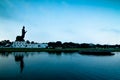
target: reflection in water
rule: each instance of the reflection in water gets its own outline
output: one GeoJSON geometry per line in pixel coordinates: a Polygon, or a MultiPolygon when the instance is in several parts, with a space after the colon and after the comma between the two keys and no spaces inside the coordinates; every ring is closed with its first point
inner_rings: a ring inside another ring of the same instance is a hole
{"type": "Polygon", "coordinates": [[[45,52],[14,52],[10,53],[6,52],[4,53],[0,53],[0,80],[38,80],[89,80],[110,80],[108,79],[115,80],[120,80],[119,73],[120,75],[120,65],[119,63],[120,59],[120,55],[108,56],[110,57],[102,56],[88,56],[90,55],[84,56],[82,55],[77,52],[70,53],[58,52],[49,52],[51,53],[45,52]],[[15,62],[19,63],[20,71],[20,73],[16,67],[16,64],[13,63],[15,62]],[[10,66],[6,66],[9,64],[10,64],[10,66]],[[25,71],[24,68],[24,67],[26,67],[25,71]],[[23,74],[20,74],[21,73],[23,74]]]}
{"type": "Polygon", "coordinates": [[[0,56],[4,57],[8,57],[9,55],[9,53],[7,52],[2,52],[1,54],[0,52],[0,56]]]}
{"type": "Polygon", "coordinates": [[[15,61],[20,63],[20,70],[22,73],[24,66],[24,59],[23,61],[24,56],[22,55],[15,55],[15,61]]]}
{"type": "Polygon", "coordinates": [[[24,58],[23,60],[24,56],[29,56],[24,53],[26,52],[11,52],[13,53],[6,52],[2,52],[4,53],[0,53],[0,56],[5,57],[7,57],[12,54],[14,56],[15,60],[15,62],[18,62],[20,66],[20,72],[22,72],[24,68],[24,58]]]}
{"type": "MultiPolygon", "coordinates": [[[[2,52],[4,53],[0,53],[0,56],[8,57],[11,53],[14,57],[15,58],[15,62],[18,62],[20,67],[20,71],[22,74],[24,67],[24,57],[28,57],[29,55],[33,55],[32,56],[36,54],[40,54],[40,52],[11,52],[13,53],[6,52],[2,52]]],[[[74,53],[72,52],[65,52],[67,53],[63,52],[65,53],[61,52],[46,52],[51,55],[61,56],[63,54],[69,54],[69,55],[74,53]]],[[[100,55],[86,54],[78,54],[80,55],[84,55],[89,56],[93,55],[94,56],[114,56],[112,55],[100,55]]]]}
{"type": "Polygon", "coordinates": [[[114,53],[108,54],[90,54],[92,53],[88,54],[82,53],[83,54],[79,53],[80,55],[87,56],[114,56],[115,54],[114,53]]]}
{"type": "Polygon", "coordinates": [[[62,54],[62,52],[48,52],[49,54],[54,55],[61,56],[62,54]]]}

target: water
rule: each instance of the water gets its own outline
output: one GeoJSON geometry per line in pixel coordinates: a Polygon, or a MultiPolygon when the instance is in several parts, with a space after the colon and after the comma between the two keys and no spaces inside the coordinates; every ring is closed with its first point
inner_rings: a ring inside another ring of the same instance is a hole
{"type": "Polygon", "coordinates": [[[80,54],[76,52],[72,53],[56,53],[38,52],[15,52],[9,53],[5,52],[7,53],[0,53],[0,80],[120,80],[120,54],[119,52],[112,56],[103,56],[85,55],[80,55],[80,54]]]}

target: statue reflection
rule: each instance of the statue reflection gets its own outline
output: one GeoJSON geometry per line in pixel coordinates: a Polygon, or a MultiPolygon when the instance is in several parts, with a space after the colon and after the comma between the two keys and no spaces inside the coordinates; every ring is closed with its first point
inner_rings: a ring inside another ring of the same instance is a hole
{"type": "Polygon", "coordinates": [[[19,62],[20,68],[20,69],[21,74],[24,68],[24,59],[23,61],[24,56],[22,55],[15,55],[15,61],[18,62],[19,62]]]}

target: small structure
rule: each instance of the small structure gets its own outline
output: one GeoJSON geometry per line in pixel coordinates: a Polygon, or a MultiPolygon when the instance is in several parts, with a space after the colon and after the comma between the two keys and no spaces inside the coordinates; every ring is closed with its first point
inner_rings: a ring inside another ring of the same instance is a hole
{"type": "Polygon", "coordinates": [[[15,48],[47,48],[48,46],[48,44],[46,43],[28,43],[24,41],[15,41],[14,43],[13,41],[12,47],[15,48]]]}

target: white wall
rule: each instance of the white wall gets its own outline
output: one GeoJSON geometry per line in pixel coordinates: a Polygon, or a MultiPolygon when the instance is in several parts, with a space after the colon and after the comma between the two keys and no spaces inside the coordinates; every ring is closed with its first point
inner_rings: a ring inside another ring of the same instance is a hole
{"type": "Polygon", "coordinates": [[[35,43],[33,44],[29,43],[29,44],[24,41],[15,41],[14,43],[13,41],[12,47],[15,48],[45,48],[49,45],[48,44],[42,43],[35,43]]]}

